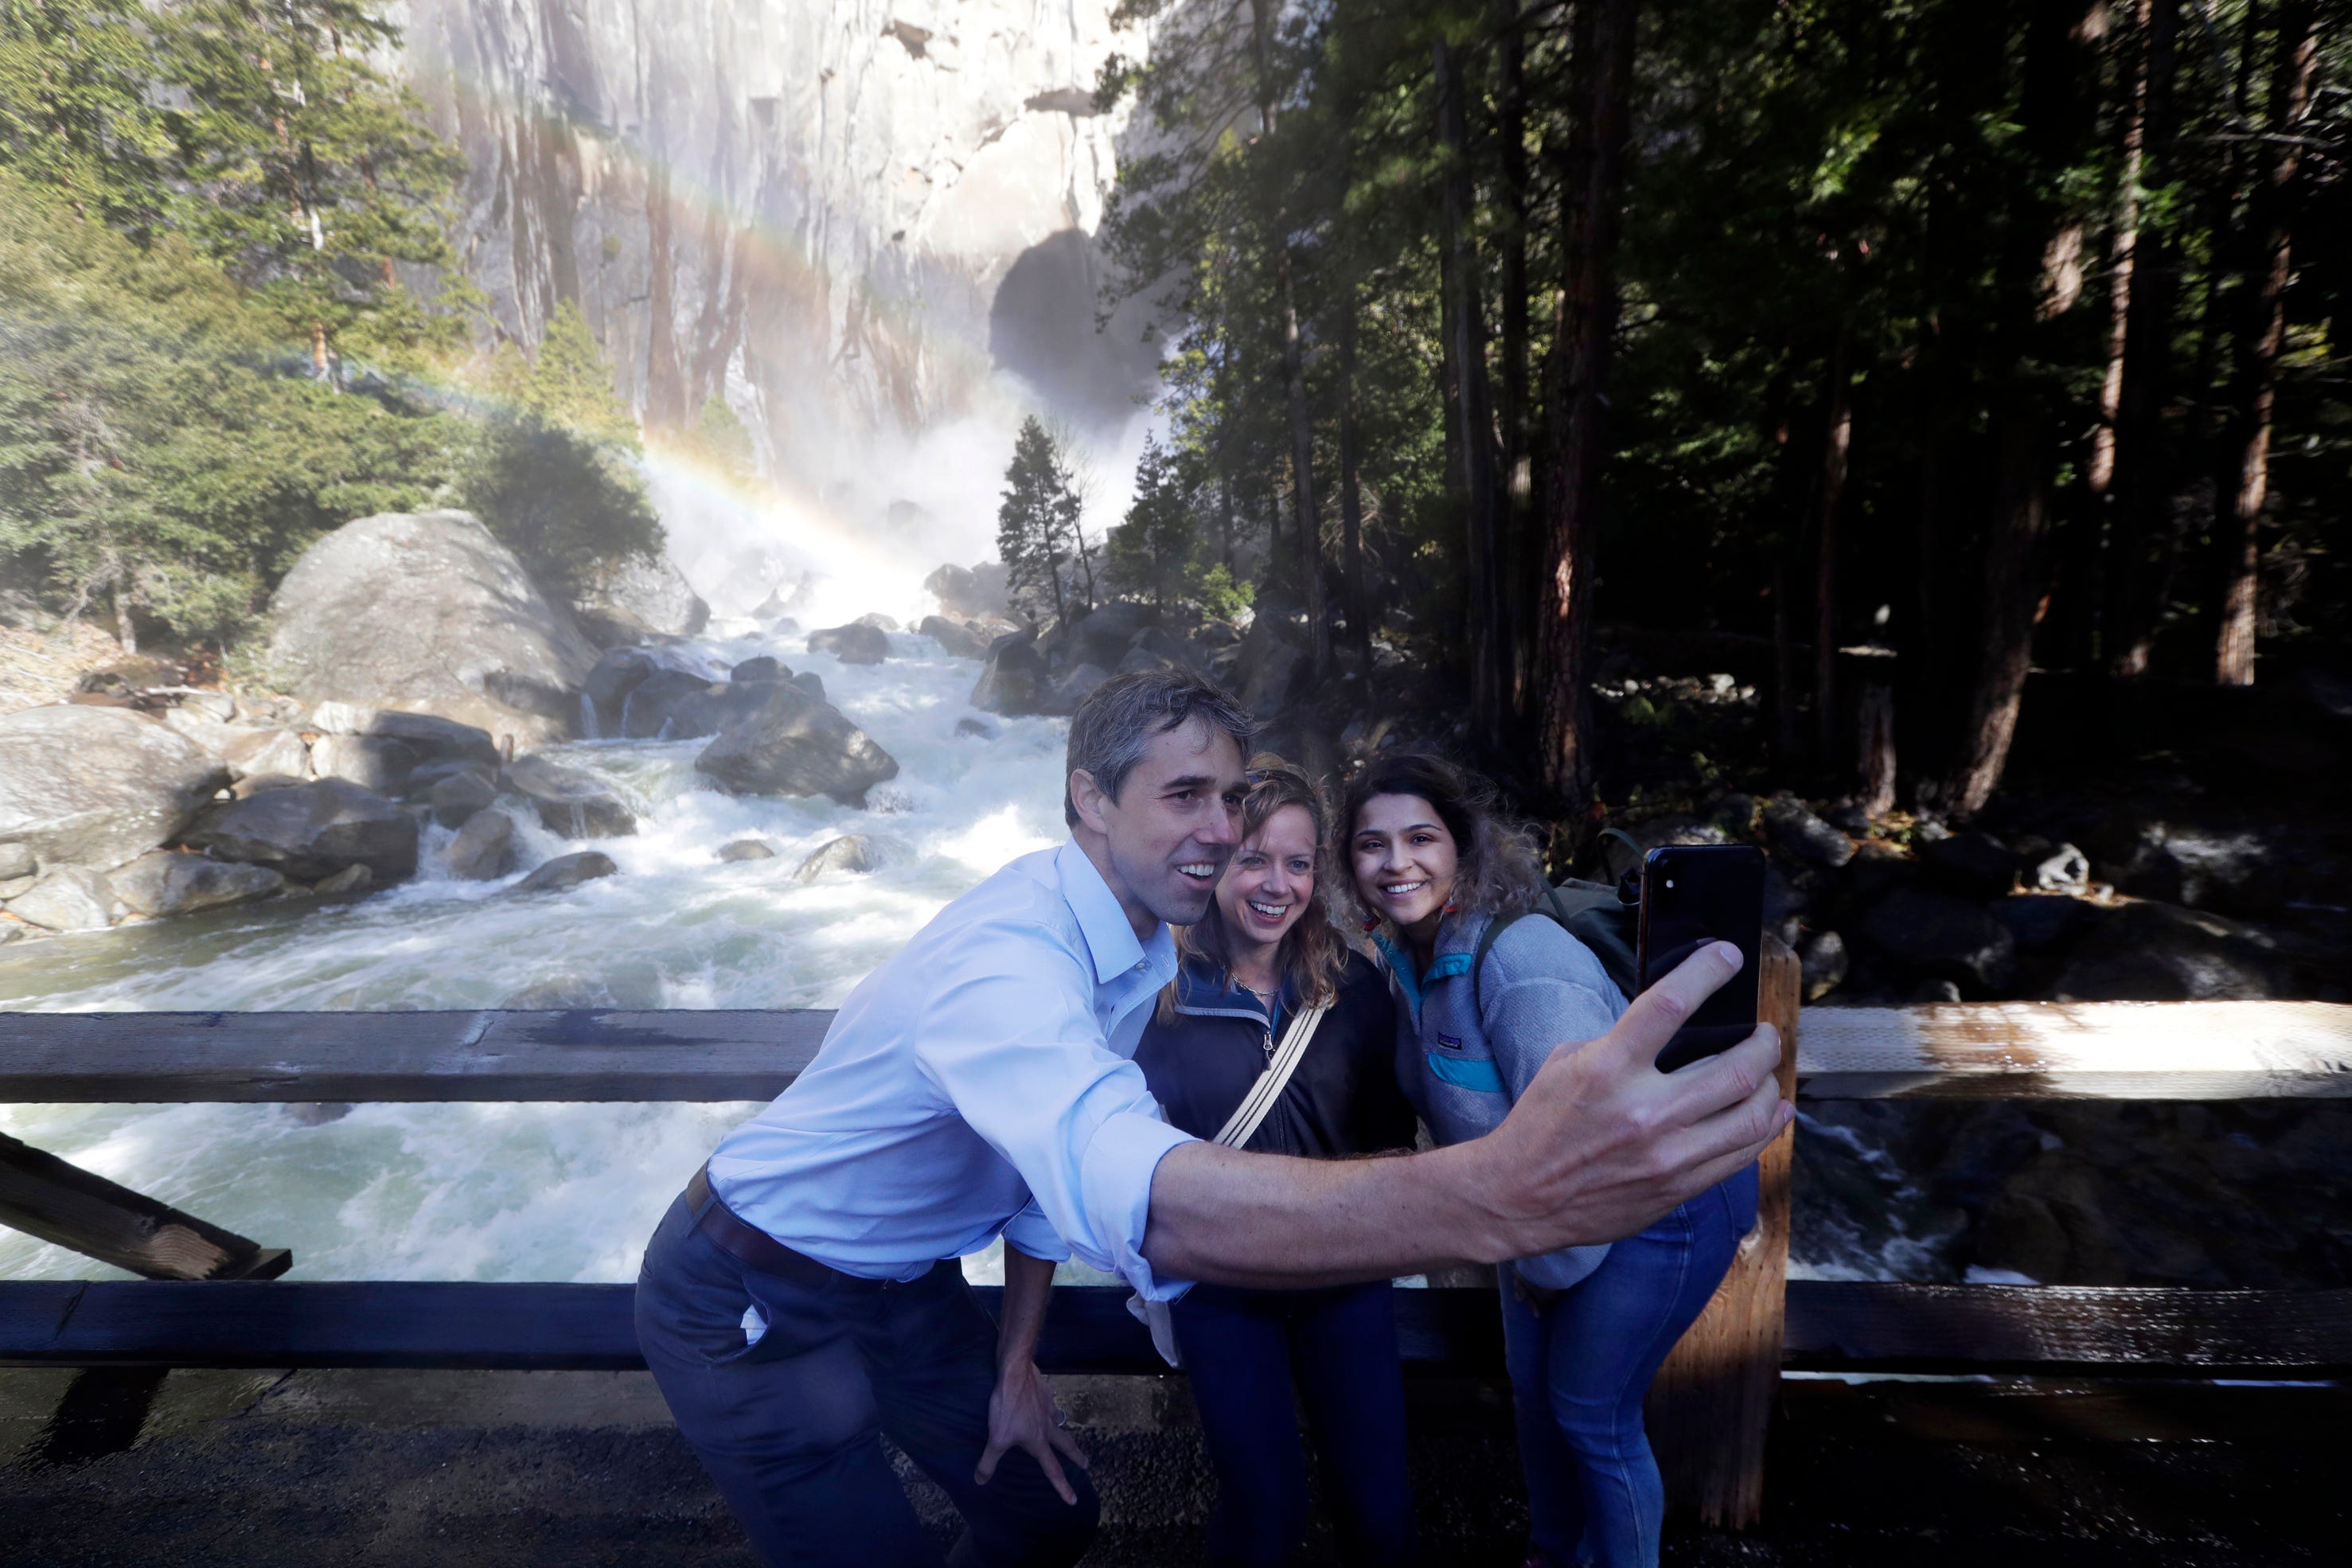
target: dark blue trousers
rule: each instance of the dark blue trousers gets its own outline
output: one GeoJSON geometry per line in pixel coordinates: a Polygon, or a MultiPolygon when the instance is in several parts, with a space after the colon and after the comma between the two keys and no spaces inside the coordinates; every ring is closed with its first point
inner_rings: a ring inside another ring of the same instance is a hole
{"type": "Polygon", "coordinates": [[[923,1531],[878,1440],[885,1434],[953,1500],[968,1526],[950,1561],[994,1568],[1060,1568],[1082,1557],[1096,1532],[1098,1500],[1083,1470],[1064,1466],[1079,1502],[1063,1504],[1028,1452],[1007,1452],[987,1487],[971,1479],[986,1443],[997,1329],[950,1261],[916,1280],[869,1291],[811,1287],[751,1268],[693,1229],[698,1216],[681,1198],[671,1206],[647,1247],[635,1299],[638,1341],[676,1420],[767,1564],[937,1565],[942,1559],[923,1531]],[[768,1323],[763,1334],[747,1344],[745,1309],[755,1303],[768,1323]]]}
{"type": "Polygon", "coordinates": [[[1416,1560],[1417,1542],[1404,1444],[1405,1411],[1390,1284],[1381,1283],[1313,1290],[1265,1291],[1198,1285],[1174,1305],[1173,1323],[1220,1489],[1206,1531],[1208,1562],[1267,1568],[1291,1562],[1303,1545],[1308,1513],[1307,1462],[1293,1397],[1294,1378],[1311,1424],[1327,1498],[1350,1564],[1400,1564],[1416,1560]]]}

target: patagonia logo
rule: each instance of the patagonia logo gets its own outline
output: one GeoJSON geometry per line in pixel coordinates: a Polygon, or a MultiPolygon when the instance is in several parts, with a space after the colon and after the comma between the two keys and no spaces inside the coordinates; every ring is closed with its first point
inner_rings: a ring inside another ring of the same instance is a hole
{"type": "Polygon", "coordinates": [[[1463,1042],[1458,1038],[1440,1032],[1436,1037],[1437,1043],[1441,1048],[1456,1051],[1464,1050],[1463,1042]]]}

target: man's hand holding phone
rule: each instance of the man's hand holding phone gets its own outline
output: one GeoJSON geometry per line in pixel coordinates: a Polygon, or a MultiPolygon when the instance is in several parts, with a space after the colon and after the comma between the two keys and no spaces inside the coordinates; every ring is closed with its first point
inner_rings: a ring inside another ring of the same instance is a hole
{"type": "Polygon", "coordinates": [[[1498,1220],[1510,1237],[1505,1256],[1529,1257],[1562,1247],[1620,1240],[1751,1163],[1795,1115],[1776,1085],[1781,1047],[1776,1028],[1759,1024],[1740,1044],[1671,1072],[1658,1071],[1658,1057],[1706,999],[1739,973],[1744,959],[1733,943],[1716,942],[1704,947],[1637,996],[1608,1035],[1556,1051],[1494,1133],[1478,1142],[1494,1163],[1498,1220]]]}

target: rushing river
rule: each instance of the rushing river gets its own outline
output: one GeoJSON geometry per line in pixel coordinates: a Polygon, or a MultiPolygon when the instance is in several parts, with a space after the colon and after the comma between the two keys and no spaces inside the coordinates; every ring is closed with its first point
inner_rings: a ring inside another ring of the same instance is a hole
{"type": "MultiPolygon", "coordinates": [[[[736,798],[701,786],[692,761],[705,742],[587,741],[552,753],[606,779],[639,811],[636,834],[595,841],[620,873],[561,894],[517,897],[513,886],[532,866],[581,846],[551,835],[512,801],[522,851],[516,874],[495,883],[456,881],[440,869],[449,831],[428,826],[416,879],[353,902],[257,905],[0,948],[0,1010],[362,1010],[591,1006],[648,1008],[832,1007],[940,907],[1015,855],[1058,842],[1064,721],[980,715],[967,701],[979,667],[909,633],[891,636],[892,658],[877,667],[846,666],[740,621],[737,634],[673,647],[666,657],[714,676],[759,653],[820,674],[830,698],[902,764],[860,811],[816,799],[736,798]],[[871,835],[888,853],[881,870],[796,879],[805,855],[847,832],[871,835]],[[744,837],[766,840],[774,858],[723,864],[716,851],[744,837]],[[976,718],[986,735],[955,733],[976,718]]],[[[25,1105],[0,1107],[0,1131],[264,1243],[293,1248],[296,1278],[610,1281],[633,1279],[644,1237],[742,1105],[371,1103],[334,1111],[272,1105],[25,1105]]],[[[1939,1224],[1885,1157],[1840,1128],[1809,1145],[1837,1166],[1826,1212],[1801,1205],[1795,1273],[1934,1278],[1939,1224]]],[[[115,1272],[75,1253],[0,1228],[0,1279],[90,1278],[115,1272]]],[[[976,1279],[1000,1277],[993,1250],[967,1263],[976,1279]]]]}
{"type": "MultiPolygon", "coordinates": [[[[517,898],[512,886],[533,865],[573,848],[519,809],[520,870],[497,883],[458,882],[438,868],[449,832],[429,826],[415,880],[349,904],[267,904],[0,948],[0,1010],[296,1010],[612,1006],[654,1008],[831,1007],[942,905],[1015,855],[1059,841],[1063,721],[979,715],[967,702],[979,667],[911,634],[893,634],[891,659],[862,668],[805,652],[803,638],[745,632],[670,649],[672,658],[715,673],[759,653],[820,674],[830,699],[899,761],[902,772],[857,811],[824,799],[736,798],[700,786],[691,763],[705,742],[587,742],[552,753],[608,780],[640,811],[637,834],[595,841],[620,873],[561,894],[517,898]],[[794,879],[807,853],[847,832],[874,836],[891,855],[880,871],[794,879]],[[744,837],[765,839],[774,858],[721,864],[718,847],[744,837]],[[957,736],[958,721],[974,717],[992,733],[957,736]]],[[[278,1105],[0,1107],[0,1127],[24,1141],[258,1240],[294,1249],[297,1278],[606,1280],[633,1279],[639,1249],[663,1208],[742,1105],[364,1104],[332,1121],[278,1105]]],[[[85,1278],[112,1273],[89,1259],[0,1229],[0,1278],[85,1278]]]]}

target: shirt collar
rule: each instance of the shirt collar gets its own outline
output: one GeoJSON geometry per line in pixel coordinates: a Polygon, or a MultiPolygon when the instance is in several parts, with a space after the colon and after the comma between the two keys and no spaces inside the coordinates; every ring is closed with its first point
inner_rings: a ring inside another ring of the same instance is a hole
{"type": "Polygon", "coordinates": [[[1163,982],[1176,968],[1172,936],[1164,921],[1158,924],[1147,940],[1138,941],[1126,913],[1087,853],[1074,840],[1066,842],[1055,853],[1055,869],[1064,897],[1076,918],[1093,958],[1097,983],[1105,983],[1146,964],[1163,982]]]}

